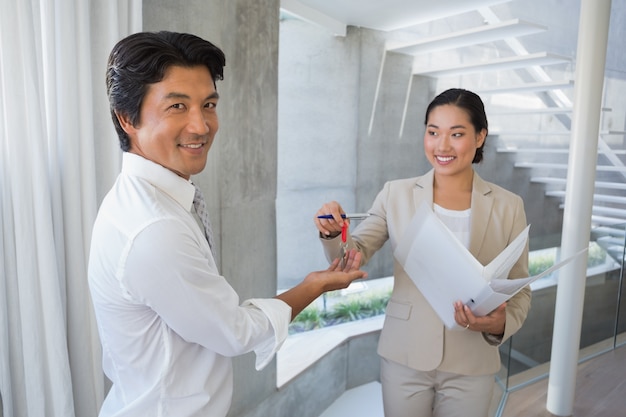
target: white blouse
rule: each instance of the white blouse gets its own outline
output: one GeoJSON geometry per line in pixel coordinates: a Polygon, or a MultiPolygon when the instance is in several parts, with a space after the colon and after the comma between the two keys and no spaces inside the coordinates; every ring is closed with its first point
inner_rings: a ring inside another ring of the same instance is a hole
{"type": "Polygon", "coordinates": [[[470,239],[470,226],[471,208],[464,210],[450,210],[442,207],[434,203],[434,211],[437,216],[465,247],[469,249],[470,239]]]}

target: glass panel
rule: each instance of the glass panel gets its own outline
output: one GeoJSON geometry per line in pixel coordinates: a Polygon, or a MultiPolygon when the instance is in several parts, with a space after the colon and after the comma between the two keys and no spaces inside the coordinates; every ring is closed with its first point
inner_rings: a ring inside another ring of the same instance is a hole
{"type": "MultiPolygon", "coordinates": [[[[587,274],[580,346],[582,359],[626,343],[626,310],[623,306],[626,293],[623,283],[626,239],[626,223],[617,225],[597,227],[592,230],[587,269],[587,274]]],[[[498,375],[498,381],[509,391],[544,377],[548,374],[551,351],[557,287],[555,277],[548,277],[532,284],[532,306],[524,326],[508,343],[501,345],[502,369],[498,375]]],[[[556,250],[544,250],[530,253],[530,269],[534,275],[552,265],[556,256],[556,250]]]]}
{"type": "Polygon", "coordinates": [[[625,292],[624,280],[626,257],[626,224],[622,224],[611,227],[607,232],[603,238],[599,238],[598,243],[602,242],[606,247],[607,255],[612,258],[615,262],[619,264],[618,282],[617,289],[617,309],[615,327],[615,337],[614,346],[620,346],[626,343],[626,309],[624,308],[625,292]]]}
{"type": "Polygon", "coordinates": [[[588,349],[590,355],[599,349],[607,349],[605,341],[612,341],[615,335],[615,328],[617,313],[617,295],[619,291],[621,265],[617,262],[617,258],[610,255],[614,252],[615,240],[615,232],[620,233],[620,229],[605,226],[592,229],[591,238],[595,245],[590,246],[587,280],[581,335],[580,347],[584,354],[588,349]]]}
{"type": "Polygon", "coordinates": [[[509,350],[509,357],[502,355],[503,360],[508,361],[507,388],[509,390],[542,377],[548,373],[551,349],[557,285],[551,284],[533,288],[531,308],[524,326],[511,338],[509,350]]]}
{"type": "Polygon", "coordinates": [[[511,367],[511,339],[509,339],[499,347],[502,365],[500,370],[496,375],[496,380],[499,385],[503,386],[506,391],[508,388],[508,382],[509,370],[511,367]]]}

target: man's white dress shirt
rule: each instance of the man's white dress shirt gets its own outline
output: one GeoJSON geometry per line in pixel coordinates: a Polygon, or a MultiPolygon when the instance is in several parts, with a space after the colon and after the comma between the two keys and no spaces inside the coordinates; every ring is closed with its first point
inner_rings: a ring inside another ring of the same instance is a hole
{"type": "Polygon", "coordinates": [[[169,170],[137,155],[125,152],[123,156],[122,172],[101,205],[93,230],[89,267],[89,281],[103,352],[103,369],[113,384],[100,412],[100,417],[145,416],[156,417],[225,416],[230,406],[233,391],[231,357],[255,350],[256,366],[259,370],[269,362],[286,337],[291,314],[290,306],[277,299],[252,299],[241,303],[235,291],[219,273],[204,234],[191,212],[194,189],[193,184],[169,170]]]}

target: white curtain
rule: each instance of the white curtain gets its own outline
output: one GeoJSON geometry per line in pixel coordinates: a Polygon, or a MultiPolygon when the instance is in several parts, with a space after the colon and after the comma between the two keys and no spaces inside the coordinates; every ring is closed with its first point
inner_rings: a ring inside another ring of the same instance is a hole
{"type": "Polygon", "coordinates": [[[99,202],[119,171],[120,152],[109,114],[104,78],[107,55],[114,43],[123,36],[141,29],[141,0],[0,0],[0,394],[2,403],[0,417],[95,417],[107,389],[101,369],[101,353],[87,285],[86,270],[92,225],[99,202]]]}

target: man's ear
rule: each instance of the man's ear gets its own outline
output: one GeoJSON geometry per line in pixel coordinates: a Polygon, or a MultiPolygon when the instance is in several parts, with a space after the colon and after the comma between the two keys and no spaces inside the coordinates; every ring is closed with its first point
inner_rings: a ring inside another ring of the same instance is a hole
{"type": "Polygon", "coordinates": [[[120,113],[116,111],[115,114],[122,128],[126,133],[126,134],[130,136],[134,134],[135,130],[136,130],[128,115],[121,113],[120,113]]]}

